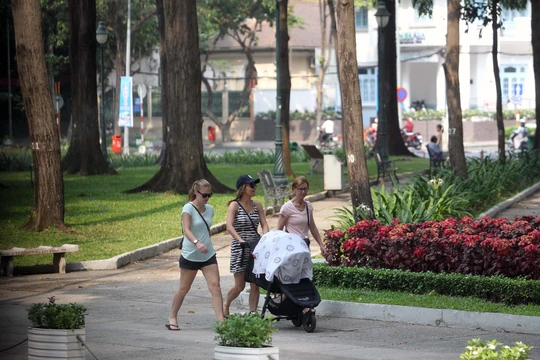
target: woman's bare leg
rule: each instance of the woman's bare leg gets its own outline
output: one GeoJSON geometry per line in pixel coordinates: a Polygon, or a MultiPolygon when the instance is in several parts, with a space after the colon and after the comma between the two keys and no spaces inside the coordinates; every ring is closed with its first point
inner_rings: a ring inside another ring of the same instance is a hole
{"type": "Polygon", "coordinates": [[[212,265],[206,266],[201,269],[203,274],[205,278],[210,292],[212,297],[212,303],[216,316],[217,320],[223,320],[223,300],[221,291],[220,282],[219,269],[217,263],[212,265]]]}
{"type": "Polygon", "coordinates": [[[257,311],[257,308],[259,300],[260,290],[258,286],[252,283],[250,283],[251,287],[250,289],[249,300],[249,305],[250,311],[257,311]]]}
{"type": "Polygon", "coordinates": [[[227,293],[224,305],[223,315],[228,316],[229,312],[230,305],[234,299],[236,299],[239,295],[244,289],[245,287],[244,272],[233,273],[235,283],[231,289],[227,293]]]}
{"type": "Polygon", "coordinates": [[[187,270],[180,268],[180,285],[173,298],[171,310],[169,317],[169,324],[178,327],[177,315],[186,295],[189,291],[198,271],[196,270],[187,270]]]}

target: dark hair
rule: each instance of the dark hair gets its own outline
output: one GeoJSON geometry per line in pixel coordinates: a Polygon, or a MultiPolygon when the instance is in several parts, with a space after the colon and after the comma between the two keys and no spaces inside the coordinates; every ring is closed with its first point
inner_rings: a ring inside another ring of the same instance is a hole
{"type": "Polygon", "coordinates": [[[188,201],[192,201],[196,198],[195,191],[200,191],[201,188],[206,187],[211,187],[210,183],[205,179],[199,179],[193,183],[189,191],[188,196],[188,201]]]}
{"type": "Polygon", "coordinates": [[[438,139],[437,136],[436,137],[435,135],[431,137],[430,141],[434,143],[436,143],[438,139]]]}
{"type": "Polygon", "coordinates": [[[436,128],[437,126],[437,130],[438,129],[442,130],[443,128],[444,127],[440,124],[437,124],[436,128]]]}
{"type": "Polygon", "coordinates": [[[248,186],[250,185],[248,184],[243,184],[236,192],[236,197],[233,199],[229,201],[228,200],[227,206],[229,205],[233,202],[237,201],[241,199],[245,191],[247,185],[248,186]]]}

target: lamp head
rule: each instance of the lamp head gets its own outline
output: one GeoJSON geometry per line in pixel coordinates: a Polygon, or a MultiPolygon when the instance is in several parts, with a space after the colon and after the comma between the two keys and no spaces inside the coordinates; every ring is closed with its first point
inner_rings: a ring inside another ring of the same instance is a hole
{"type": "Polygon", "coordinates": [[[375,16],[377,20],[378,26],[384,28],[388,24],[390,16],[390,14],[386,8],[385,5],[384,1],[379,0],[378,2],[377,9],[375,16]]]}
{"type": "Polygon", "coordinates": [[[108,32],[105,25],[105,22],[101,21],[100,21],[98,25],[98,27],[96,31],[96,37],[97,41],[100,45],[104,45],[107,42],[109,33],[108,32]]]}

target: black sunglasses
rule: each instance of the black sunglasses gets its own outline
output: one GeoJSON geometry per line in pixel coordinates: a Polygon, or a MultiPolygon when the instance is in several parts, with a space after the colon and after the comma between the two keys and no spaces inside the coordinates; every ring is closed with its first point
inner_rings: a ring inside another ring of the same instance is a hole
{"type": "Polygon", "coordinates": [[[197,190],[198,193],[204,198],[210,198],[212,197],[213,193],[201,193],[201,192],[197,190]]]}
{"type": "Polygon", "coordinates": [[[252,188],[256,188],[257,186],[257,184],[253,182],[248,184],[250,185],[249,186],[252,188]]]}

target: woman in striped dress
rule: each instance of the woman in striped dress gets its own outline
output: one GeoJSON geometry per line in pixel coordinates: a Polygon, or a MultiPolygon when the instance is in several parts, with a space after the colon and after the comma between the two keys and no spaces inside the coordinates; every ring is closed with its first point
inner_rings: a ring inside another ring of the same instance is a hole
{"type": "MultiPolygon", "coordinates": [[[[228,211],[226,224],[228,232],[232,235],[232,242],[230,260],[230,270],[234,277],[234,285],[228,292],[224,304],[224,315],[229,316],[229,308],[232,301],[238,297],[245,287],[245,282],[244,277],[248,259],[251,253],[249,249],[244,247],[243,243],[249,243],[251,249],[254,249],[257,244],[260,237],[258,229],[260,223],[263,235],[269,231],[264,209],[259,201],[253,201],[251,197],[255,196],[257,184],[261,180],[253,178],[249,175],[241,175],[236,182],[237,193],[235,199],[230,201],[228,205],[228,211]]],[[[249,298],[249,303],[250,311],[256,311],[259,297],[259,289],[255,284],[251,283],[251,288],[249,298]]]]}

